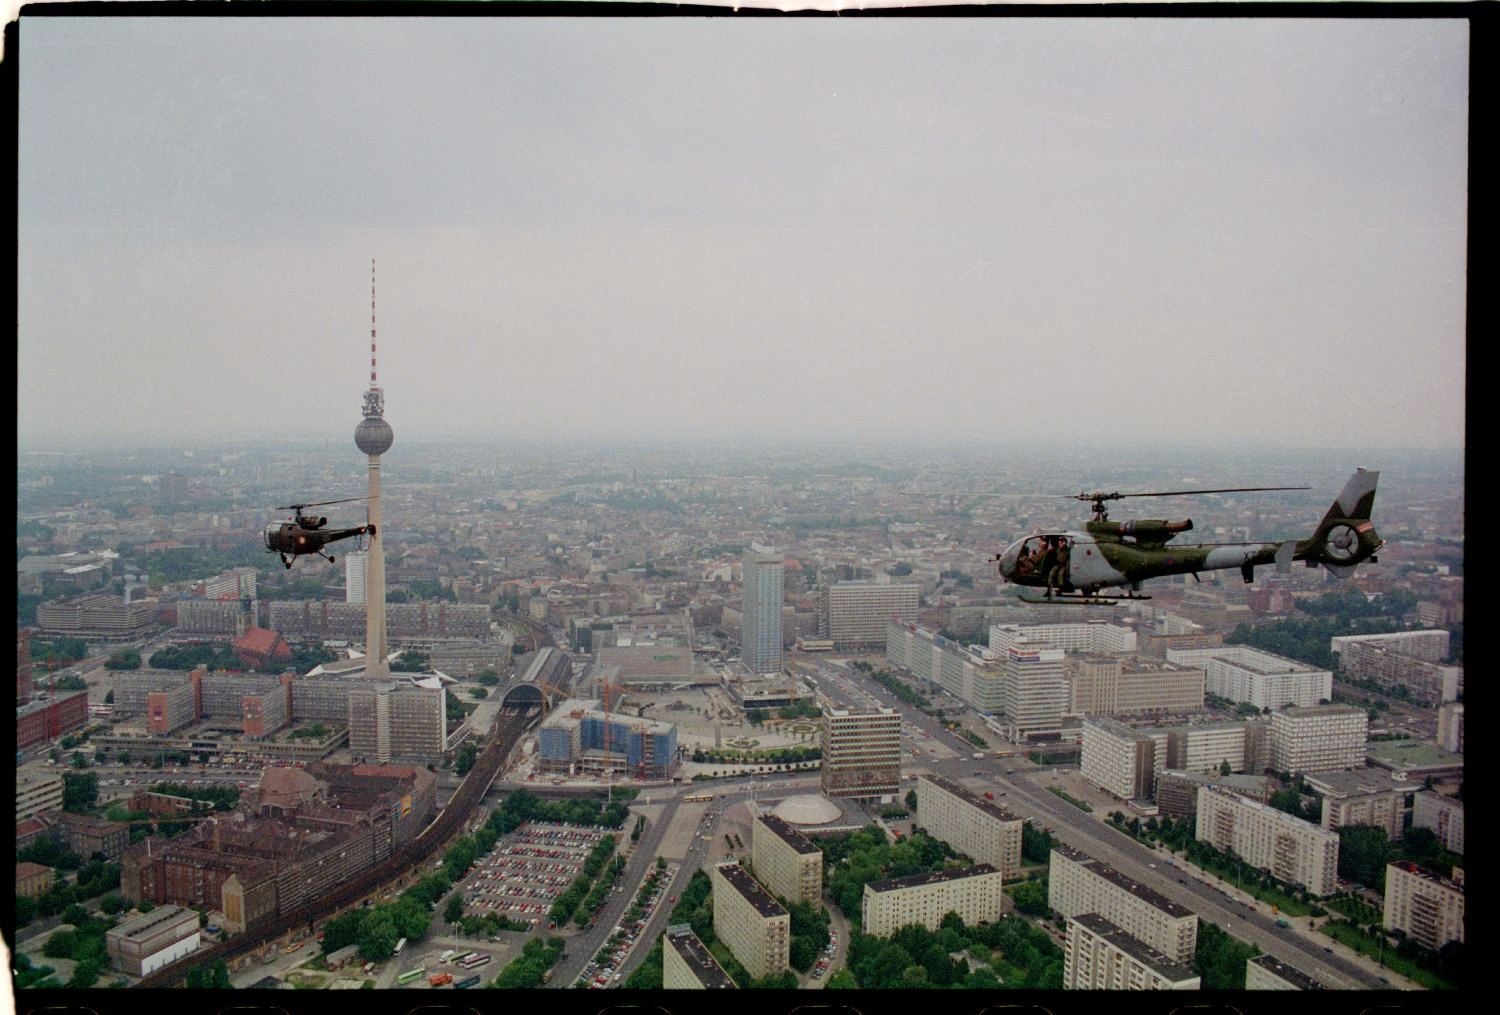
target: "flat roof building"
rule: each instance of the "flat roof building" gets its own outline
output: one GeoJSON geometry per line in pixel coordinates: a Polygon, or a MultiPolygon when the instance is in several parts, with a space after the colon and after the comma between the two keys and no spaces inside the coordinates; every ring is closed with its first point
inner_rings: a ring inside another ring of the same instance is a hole
{"type": "Polygon", "coordinates": [[[63,809],[63,773],[55,771],[43,772],[18,771],[16,775],[16,821],[19,823],[43,811],[63,809]]]}
{"type": "Polygon", "coordinates": [[[1063,672],[1064,651],[1041,642],[1021,639],[1009,643],[1002,657],[1002,696],[1005,714],[1002,725],[1008,740],[1017,744],[1025,743],[1038,735],[1054,734],[1060,731],[1068,697],[1063,672]]]}
{"type": "Polygon", "coordinates": [[[1432,830],[1443,848],[1461,856],[1464,852],[1464,802],[1429,791],[1415,793],[1412,814],[1412,826],[1432,830]]]}
{"type": "Polygon", "coordinates": [[[877,798],[892,797],[899,791],[900,775],[902,718],[899,712],[891,708],[860,709],[825,707],[823,714],[823,754],[821,776],[821,790],[828,797],[877,798]]]}
{"type": "Polygon", "coordinates": [[[1002,673],[997,657],[993,652],[962,645],[926,628],[911,624],[892,622],[887,625],[885,647],[888,662],[909,672],[920,679],[943,688],[983,713],[994,714],[1003,710],[1001,681],[1002,673]]]}
{"type": "Polygon", "coordinates": [[[979,863],[987,864],[1001,872],[1005,880],[1016,880],[1020,866],[1024,820],[997,803],[980,797],[958,784],[940,775],[923,774],[917,784],[917,823],[931,835],[979,863]]]}
{"type": "Polygon", "coordinates": [[[1204,707],[1206,679],[1203,668],[1129,656],[1123,657],[1091,653],[1069,657],[1065,662],[1065,676],[1068,687],[1068,714],[1102,716],[1126,715],[1135,716],[1175,714],[1200,711],[1204,707]]]}
{"type": "Polygon", "coordinates": [[[1267,954],[1261,954],[1247,960],[1245,990],[1318,990],[1325,989],[1321,983],[1294,967],[1267,954]]]}
{"type": "Polygon", "coordinates": [[[1221,646],[1212,648],[1172,649],[1166,652],[1168,661],[1187,666],[1202,666],[1205,671],[1207,692],[1235,703],[1275,709],[1289,705],[1310,706],[1332,698],[1332,671],[1314,669],[1302,663],[1243,646],[1221,646]]]}
{"type": "Polygon", "coordinates": [[[818,626],[817,633],[819,638],[831,640],[835,651],[846,652],[881,649],[887,647],[888,627],[892,622],[909,623],[916,619],[922,589],[916,584],[894,583],[880,583],[868,581],[838,581],[824,588],[819,595],[818,626]]]}
{"type": "Polygon", "coordinates": [[[1389,772],[1378,769],[1362,769],[1358,771],[1311,772],[1304,776],[1305,785],[1322,797],[1320,827],[1335,831],[1345,826],[1361,825],[1382,828],[1392,841],[1403,834],[1412,795],[1420,788],[1419,784],[1392,779],[1389,772]]]}
{"type": "Polygon", "coordinates": [[[714,933],[755,980],[784,973],[789,968],[790,914],[742,867],[733,862],[717,864],[711,872],[714,933]]]}
{"type": "Polygon", "coordinates": [[[165,904],[108,931],[105,936],[106,950],[112,968],[132,976],[143,977],[180,959],[196,950],[200,945],[199,916],[194,910],[165,904]]]}
{"type": "Polygon", "coordinates": [[[1385,889],[1383,925],[1387,931],[1399,930],[1425,948],[1437,951],[1448,941],[1465,941],[1465,904],[1463,886],[1409,861],[1398,861],[1387,865],[1385,889]]]}
{"type": "Polygon", "coordinates": [[[1363,768],[1366,763],[1366,750],[1368,738],[1368,715],[1365,708],[1336,704],[1305,707],[1289,707],[1272,713],[1270,723],[1271,764],[1276,771],[1289,774],[1363,768]]]}
{"type": "Polygon", "coordinates": [[[804,902],[818,907],[822,894],[823,852],[798,830],[773,813],[755,816],[752,826],[751,856],[754,869],[761,882],[775,895],[792,903],[804,902]]]}
{"type": "Polygon", "coordinates": [[[1329,896],[1336,890],[1339,835],[1272,807],[1209,785],[1199,789],[1196,838],[1224,852],[1230,852],[1256,868],[1265,870],[1284,882],[1305,887],[1312,895],[1329,896]]]}
{"type": "Polygon", "coordinates": [[[663,990],[735,989],[736,985],[714,958],[707,948],[687,924],[668,926],[663,938],[663,990]]]}
{"type": "Polygon", "coordinates": [[[1154,794],[1156,740],[1150,734],[1138,731],[1112,719],[1089,717],[1082,721],[1080,767],[1083,777],[1102,790],[1121,800],[1146,800],[1154,794]]]}
{"type": "Polygon", "coordinates": [[[872,882],[865,885],[862,901],[861,923],[864,933],[877,937],[887,937],[903,927],[914,923],[935,931],[949,912],[956,913],[968,925],[994,921],[1002,915],[1002,873],[987,863],[973,866],[872,882]]]}
{"type": "Polygon", "coordinates": [[[1049,870],[1049,907],[1068,918],[1093,913],[1175,961],[1189,964],[1195,955],[1198,917],[1186,908],[1081,851],[1068,846],[1057,846],[1051,852],[1049,870]]]}
{"type": "Polygon", "coordinates": [[[1195,990],[1201,988],[1201,977],[1187,963],[1176,961],[1132,936],[1097,914],[1087,913],[1068,918],[1064,951],[1063,989],[1104,990],[1195,990]]]}

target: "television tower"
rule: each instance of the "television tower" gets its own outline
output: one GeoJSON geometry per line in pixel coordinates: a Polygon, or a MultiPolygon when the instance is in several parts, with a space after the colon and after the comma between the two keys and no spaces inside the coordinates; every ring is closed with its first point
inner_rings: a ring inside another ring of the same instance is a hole
{"type": "Polygon", "coordinates": [[[383,536],[380,491],[380,456],[391,448],[394,438],[392,427],[383,419],[384,404],[383,393],[378,384],[376,364],[375,287],[375,262],[372,257],[371,312],[371,353],[370,386],[363,398],[363,418],[355,430],[355,442],[359,450],[368,456],[368,503],[370,532],[366,563],[366,677],[389,678],[383,536]]]}

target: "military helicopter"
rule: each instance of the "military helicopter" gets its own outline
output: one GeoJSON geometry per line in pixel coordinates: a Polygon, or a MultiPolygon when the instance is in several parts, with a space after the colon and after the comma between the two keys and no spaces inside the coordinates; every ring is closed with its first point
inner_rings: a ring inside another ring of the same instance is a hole
{"type": "Polygon", "coordinates": [[[1337,575],[1347,575],[1359,562],[1375,562],[1382,543],[1370,519],[1379,472],[1357,469],[1308,539],[1276,542],[1167,545],[1177,534],[1193,529],[1192,521],[1155,519],[1111,521],[1105,504],[1112,500],[1135,497],[1304,489],[1308,487],[1266,487],[1144,493],[1096,492],[1068,496],[1092,504],[1093,515],[1084,532],[1062,531],[1039,532],[1016,541],[993,559],[1002,577],[1024,588],[1046,589],[1045,597],[1021,595],[1024,601],[1108,605],[1123,599],[1150,599],[1139,594],[1144,580],[1173,574],[1198,574],[1203,571],[1239,568],[1245,583],[1253,582],[1255,566],[1274,565],[1283,573],[1293,561],[1304,561],[1307,567],[1324,566],[1337,575]],[[1101,589],[1126,588],[1124,595],[1100,596],[1101,589]]]}
{"type": "Polygon", "coordinates": [[[329,543],[352,537],[374,535],[376,530],[374,525],[368,524],[346,529],[325,529],[328,519],[323,516],[303,514],[303,509],[344,503],[367,499],[362,497],[330,501],[288,505],[276,509],[295,511],[294,520],[268,523],[264,535],[268,551],[279,553],[284,566],[290,570],[294,557],[314,553],[333,563],[336,558],[321,551],[329,543]]]}

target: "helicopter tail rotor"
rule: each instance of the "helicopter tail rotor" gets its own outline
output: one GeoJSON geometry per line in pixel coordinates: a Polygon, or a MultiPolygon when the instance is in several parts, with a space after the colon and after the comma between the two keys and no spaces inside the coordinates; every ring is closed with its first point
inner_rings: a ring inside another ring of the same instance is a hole
{"type": "Polygon", "coordinates": [[[1376,560],[1375,554],[1383,544],[1370,520],[1379,472],[1358,469],[1350,478],[1323,518],[1313,536],[1305,544],[1300,555],[1310,567],[1322,563],[1335,577],[1345,577],[1359,562],[1376,560]]]}

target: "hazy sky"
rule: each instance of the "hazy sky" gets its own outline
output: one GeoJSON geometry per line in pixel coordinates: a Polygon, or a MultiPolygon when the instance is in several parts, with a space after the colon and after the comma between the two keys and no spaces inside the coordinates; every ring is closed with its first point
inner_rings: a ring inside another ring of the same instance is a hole
{"type": "Polygon", "coordinates": [[[1406,447],[1463,444],[1469,27],[1462,20],[556,19],[23,19],[20,38],[18,423],[21,443],[267,437],[351,440],[367,375],[370,258],[378,260],[380,372],[397,446],[411,438],[702,435],[1160,439],[1406,447]]]}

